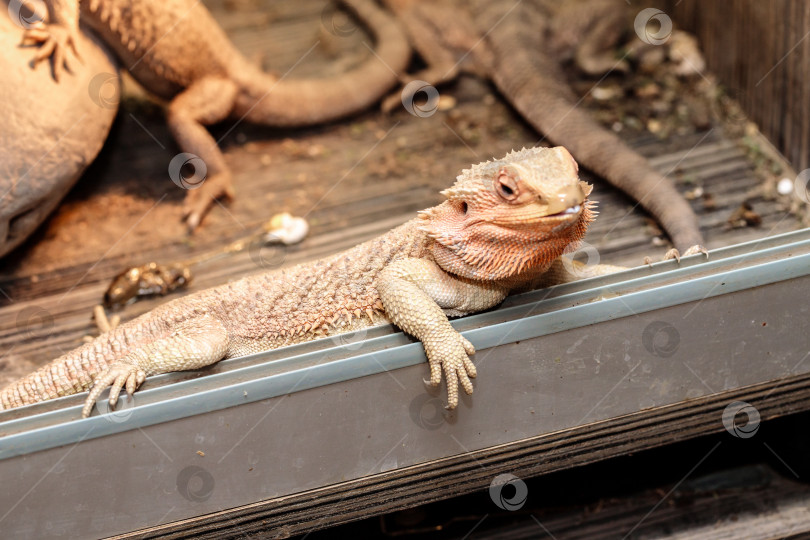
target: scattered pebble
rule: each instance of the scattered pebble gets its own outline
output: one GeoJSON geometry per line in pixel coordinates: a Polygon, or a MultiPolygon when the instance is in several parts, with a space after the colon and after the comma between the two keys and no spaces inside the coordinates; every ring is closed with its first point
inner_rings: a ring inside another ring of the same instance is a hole
{"type": "Polygon", "coordinates": [[[609,86],[598,86],[594,88],[591,93],[594,99],[601,101],[605,101],[613,99],[622,96],[623,92],[621,88],[617,85],[613,85],[609,86]]]}
{"type": "Polygon", "coordinates": [[[689,33],[681,31],[674,31],[669,41],[669,57],[677,66],[675,70],[676,74],[683,76],[699,75],[706,69],[705,61],[698,44],[697,38],[689,33]]]}
{"type": "Polygon", "coordinates": [[[761,225],[762,219],[760,215],[752,209],[753,208],[749,202],[743,202],[738,209],[734,211],[728,219],[727,224],[732,228],[755,227],[761,225]]]}
{"type": "Polygon", "coordinates": [[[651,82],[636,88],[635,91],[636,96],[643,98],[650,98],[659,96],[661,94],[661,90],[660,86],[653,82],[651,82]]]}
{"type": "Polygon", "coordinates": [[[713,211],[717,209],[717,204],[715,200],[713,195],[709,193],[704,193],[702,198],[703,202],[704,209],[707,211],[713,211]]]}
{"type": "Polygon", "coordinates": [[[326,148],[321,144],[312,144],[307,148],[306,152],[309,157],[318,157],[324,154],[326,148]]]}
{"type": "Polygon", "coordinates": [[[794,189],[794,181],[788,178],[783,178],[778,181],[777,186],[777,192],[782,195],[788,195],[792,193],[794,189]]]}
{"type": "Polygon", "coordinates": [[[438,101],[437,107],[439,111],[447,111],[452,109],[456,106],[457,102],[456,98],[450,95],[445,94],[441,94],[438,101]]]}
{"type": "Polygon", "coordinates": [[[632,116],[627,116],[624,121],[624,125],[631,129],[635,130],[639,130],[642,128],[642,124],[640,120],[636,117],[632,116]]]}
{"type": "Polygon", "coordinates": [[[699,186],[694,189],[684,193],[684,197],[688,200],[694,200],[698,198],[702,197],[704,192],[702,186],[699,186]]]}
{"type": "Polygon", "coordinates": [[[639,71],[642,73],[652,74],[662,64],[665,59],[666,55],[665,51],[660,47],[653,47],[644,51],[639,58],[639,71]]]}
{"type": "Polygon", "coordinates": [[[286,245],[296,244],[300,242],[305,238],[309,231],[309,225],[305,218],[295,217],[285,212],[274,215],[265,226],[266,233],[265,238],[266,241],[277,240],[286,245]]]}

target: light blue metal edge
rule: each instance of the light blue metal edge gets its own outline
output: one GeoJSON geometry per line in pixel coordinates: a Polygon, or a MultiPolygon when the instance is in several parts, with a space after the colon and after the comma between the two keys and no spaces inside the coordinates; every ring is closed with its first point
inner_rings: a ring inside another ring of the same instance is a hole
{"type": "MultiPolygon", "coordinates": [[[[485,318],[512,316],[511,320],[464,331],[464,335],[480,350],[567,330],[791,279],[810,274],[810,252],[791,254],[810,248],[807,230],[712,251],[713,260],[633,278],[643,271],[632,269],[612,276],[630,278],[612,284],[599,286],[603,278],[593,278],[559,286],[560,292],[572,285],[582,290],[455,321],[469,321],[475,317],[485,318]],[[676,280],[655,288],[623,293],[655,282],[676,280]],[[761,260],[779,256],[783,258],[743,267],[748,259],[761,260]],[[594,301],[594,291],[615,295],[594,301]],[[771,247],[751,252],[744,249],[763,244],[771,247]],[[691,279],[682,279],[690,275],[716,272],[691,279]]],[[[276,373],[266,375],[268,364],[252,365],[225,373],[177,383],[154,391],[179,391],[223,383],[220,377],[238,377],[240,381],[84,419],[78,419],[19,432],[33,418],[63,417],[67,413],[80,416],[80,406],[0,423],[1,431],[12,433],[0,439],[0,459],[5,459],[174,420],[414,365],[425,362],[424,350],[419,342],[401,345],[311,365],[327,351],[316,351],[270,362],[276,373]],[[264,368],[265,376],[258,374],[264,368]]],[[[365,344],[383,343],[395,336],[388,335],[368,340],[365,344]]],[[[668,261],[653,266],[671,265],[668,261]]]]}

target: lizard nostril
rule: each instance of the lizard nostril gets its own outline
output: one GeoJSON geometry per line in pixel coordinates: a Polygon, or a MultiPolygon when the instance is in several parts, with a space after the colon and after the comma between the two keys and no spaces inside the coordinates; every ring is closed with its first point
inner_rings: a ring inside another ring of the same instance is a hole
{"type": "Polygon", "coordinates": [[[467,214],[468,210],[468,206],[466,202],[462,202],[461,205],[461,209],[462,213],[467,214]]]}

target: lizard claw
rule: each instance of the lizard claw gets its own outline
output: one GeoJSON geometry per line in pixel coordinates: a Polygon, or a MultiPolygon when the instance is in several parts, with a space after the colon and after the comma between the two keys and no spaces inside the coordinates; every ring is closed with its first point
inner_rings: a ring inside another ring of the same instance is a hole
{"type": "Polygon", "coordinates": [[[676,259],[679,264],[682,256],[684,257],[694,255],[699,253],[703,253],[708,259],[709,254],[706,248],[701,245],[697,244],[687,249],[682,255],[679,252],[675,247],[671,249],[664,255],[664,260],[676,259]]]}
{"type": "Polygon", "coordinates": [[[60,24],[51,24],[47,25],[38,25],[26,30],[23,36],[23,43],[30,42],[41,45],[41,47],[33,59],[33,67],[41,62],[53,57],[53,76],[55,81],[59,83],[60,75],[64,69],[72,71],[67,59],[66,50],[69,49],[81,64],[82,58],[77,49],[77,30],[60,24]]]}
{"type": "Polygon", "coordinates": [[[93,386],[88,396],[85,401],[82,411],[82,417],[87,418],[92,411],[93,407],[101,394],[107,387],[111,387],[109,398],[109,403],[111,410],[115,406],[122,388],[126,387],[126,391],[131,397],[137,389],[146,379],[146,375],[144,371],[133,365],[121,362],[118,362],[111,365],[103,372],[95,378],[93,386]]]}
{"type": "Polygon", "coordinates": [[[680,258],[681,258],[679,250],[676,248],[672,248],[665,253],[663,261],[664,260],[668,260],[675,259],[679,264],[680,262],[680,258]]]}
{"type": "Polygon", "coordinates": [[[203,217],[214,203],[216,199],[223,198],[234,199],[235,193],[229,175],[221,173],[210,178],[204,179],[203,183],[198,187],[189,190],[184,201],[183,213],[189,232],[193,232],[199,225],[203,217]]]}
{"type": "Polygon", "coordinates": [[[433,342],[424,343],[431,370],[431,380],[425,382],[435,387],[440,384],[443,369],[447,386],[448,402],[446,409],[451,410],[456,408],[458,404],[458,390],[459,382],[467,395],[473,393],[473,386],[470,379],[476,377],[477,371],[469,356],[475,353],[475,348],[468,340],[456,332],[433,342]]]}
{"type": "Polygon", "coordinates": [[[709,254],[706,248],[702,245],[696,244],[687,249],[682,256],[687,256],[694,255],[700,253],[704,254],[709,259],[709,254]]]}

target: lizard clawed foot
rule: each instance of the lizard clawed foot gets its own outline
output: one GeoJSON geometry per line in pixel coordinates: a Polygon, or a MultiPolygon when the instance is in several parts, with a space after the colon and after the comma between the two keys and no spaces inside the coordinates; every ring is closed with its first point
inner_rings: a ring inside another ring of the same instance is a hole
{"type": "Polygon", "coordinates": [[[704,246],[696,244],[687,249],[682,256],[687,256],[694,255],[700,253],[704,254],[709,259],[709,252],[704,246]]]}
{"type": "Polygon", "coordinates": [[[706,248],[701,245],[696,244],[687,249],[682,256],[679,251],[675,248],[670,249],[664,256],[664,260],[676,259],[679,264],[681,257],[691,256],[696,254],[701,253],[705,254],[708,259],[709,254],[706,248]]]}
{"type": "MultiPolygon", "coordinates": [[[[706,248],[701,245],[694,245],[686,250],[683,255],[681,255],[678,249],[674,248],[667,251],[662,261],[674,259],[679,263],[682,256],[685,257],[697,254],[702,252],[708,259],[709,254],[706,248]]],[[[645,256],[642,263],[651,267],[654,262],[650,256],[645,256]]]]}
{"type": "Polygon", "coordinates": [[[438,340],[433,343],[424,343],[430,365],[431,379],[424,382],[434,387],[439,385],[441,381],[442,368],[445,375],[448,397],[448,402],[446,409],[451,410],[456,408],[458,404],[458,388],[459,382],[467,395],[472,394],[473,388],[470,378],[475,378],[477,374],[476,369],[469,356],[475,353],[475,348],[469,341],[458,333],[454,333],[445,339],[438,340]]]}
{"type": "Polygon", "coordinates": [[[23,36],[23,44],[32,43],[42,46],[32,60],[33,68],[43,61],[53,57],[53,77],[58,83],[63,70],[73,71],[69,65],[66,50],[71,50],[78,61],[83,61],[76,46],[78,29],[58,24],[51,24],[47,25],[40,24],[26,30],[23,36]]]}
{"type": "Polygon", "coordinates": [[[229,174],[220,173],[204,180],[200,186],[189,190],[185,198],[183,212],[183,216],[190,232],[193,232],[199,225],[203,217],[210,208],[216,199],[224,197],[231,199],[235,196],[229,174]]]}
{"type": "Polygon", "coordinates": [[[88,396],[85,401],[82,411],[82,417],[87,418],[92,411],[93,407],[101,394],[107,387],[111,387],[109,398],[109,403],[111,410],[117,402],[121,389],[125,387],[128,395],[132,396],[137,389],[146,379],[146,373],[137,367],[123,362],[118,362],[111,365],[94,380],[93,386],[88,396]]]}

